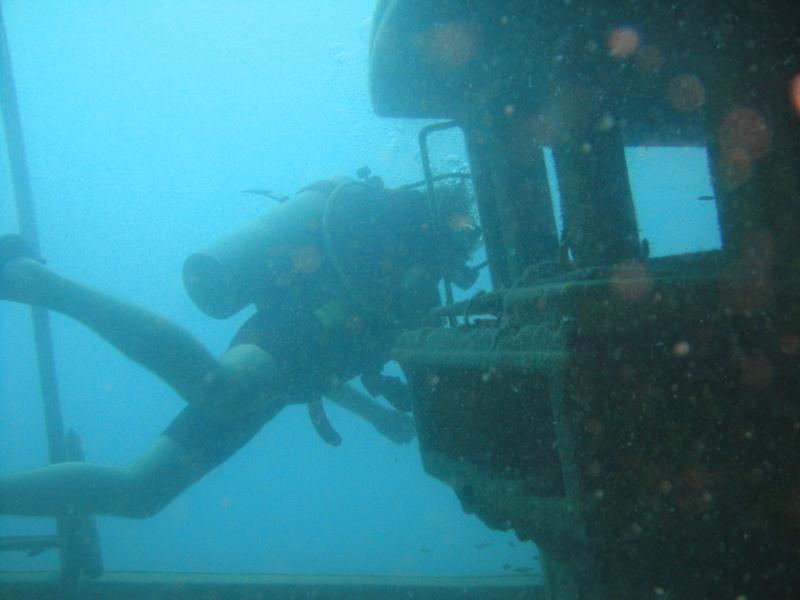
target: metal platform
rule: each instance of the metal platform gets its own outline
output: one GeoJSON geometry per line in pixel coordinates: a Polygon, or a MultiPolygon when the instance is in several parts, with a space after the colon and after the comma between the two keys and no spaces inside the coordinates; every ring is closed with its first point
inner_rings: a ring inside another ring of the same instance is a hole
{"type": "Polygon", "coordinates": [[[268,600],[297,600],[309,598],[316,600],[391,600],[395,599],[434,600],[464,599],[509,600],[544,600],[544,589],[540,576],[458,577],[316,576],[245,574],[121,572],[106,573],[95,581],[82,582],[72,595],[66,595],[58,582],[58,574],[46,572],[0,572],[0,600],[64,600],[71,597],[77,600],[176,600],[190,599],[239,600],[251,599],[268,600]]]}

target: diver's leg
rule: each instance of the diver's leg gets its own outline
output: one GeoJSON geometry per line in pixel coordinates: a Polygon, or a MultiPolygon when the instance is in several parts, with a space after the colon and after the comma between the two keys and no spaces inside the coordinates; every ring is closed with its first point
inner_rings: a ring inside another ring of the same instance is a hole
{"type": "Polygon", "coordinates": [[[37,261],[23,257],[11,260],[0,266],[0,298],[39,306],[59,312],[79,321],[104,338],[124,354],[157,375],[188,401],[193,401],[199,392],[202,378],[218,365],[216,360],[195,338],[182,328],[155,314],[88,287],[59,276],[37,261]]]}
{"type": "Polygon", "coordinates": [[[187,407],[145,455],[127,468],[75,462],[53,464],[39,469],[0,477],[0,513],[34,516],[57,516],[67,510],[141,518],[153,515],[184,490],[233,454],[255,435],[283,406],[283,397],[278,393],[280,374],[269,354],[256,346],[240,345],[232,348],[221,357],[213,377],[205,377],[205,401],[187,407]]]}
{"type": "Polygon", "coordinates": [[[181,446],[166,436],[161,436],[151,449],[140,459],[129,467],[105,466],[79,462],[60,463],[29,471],[0,477],[0,513],[30,516],[57,516],[70,509],[82,512],[132,517],[145,517],[154,514],[190,485],[204,475],[195,465],[181,446]]]}
{"type": "Polygon", "coordinates": [[[364,419],[368,422],[382,435],[395,443],[407,443],[415,437],[415,428],[413,419],[407,414],[382,406],[349,383],[345,383],[325,393],[327,397],[343,408],[364,419]]]}

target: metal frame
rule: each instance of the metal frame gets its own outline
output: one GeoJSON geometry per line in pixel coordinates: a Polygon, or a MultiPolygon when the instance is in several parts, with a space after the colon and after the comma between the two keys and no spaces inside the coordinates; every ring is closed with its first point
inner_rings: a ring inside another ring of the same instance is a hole
{"type": "MultiPolygon", "coordinates": [[[[1,3],[0,6],[0,102],[19,229],[34,251],[39,255],[39,239],[26,156],[24,139],[1,3]]],[[[92,578],[99,576],[103,570],[94,518],[86,515],[64,514],[56,518],[56,535],[17,536],[0,538],[0,551],[28,551],[32,556],[50,548],[59,548],[62,582],[68,586],[77,582],[82,573],[92,578]]],[[[49,461],[55,463],[70,460],[82,460],[79,437],[72,431],[65,435],[58,390],[49,314],[44,308],[32,307],[32,316],[47,439],[49,461]]]]}
{"type": "MultiPolygon", "coordinates": [[[[432,222],[437,226],[441,224],[441,218],[435,198],[435,189],[434,184],[437,179],[433,174],[430,162],[430,155],[427,143],[428,136],[432,133],[453,128],[461,128],[460,124],[456,121],[451,120],[427,125],[420,130],[419,137],[420,154],[427,192],[428,208],[432,222]]],[[[451,281],[445,276],[444,281],[445,297],[446,305],[453,305],[454,299],[451,281]]],[[[457,323],[456,319],[453,315],[448,315],[448,322],[451,327],[456,327],[457,323]]]]}

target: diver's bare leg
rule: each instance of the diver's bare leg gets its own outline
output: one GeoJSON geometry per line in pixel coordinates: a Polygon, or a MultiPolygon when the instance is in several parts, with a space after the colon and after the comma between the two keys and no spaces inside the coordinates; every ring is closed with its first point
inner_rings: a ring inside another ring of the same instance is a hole
{"type": "Polygon", "coordinates": [[[168,437],[162,436],[141,459],[127,467],[103,466],[76,462],[60,463],[16,474],[0,476],[0,514],[11,514],[29,516],[57,516],[69,509],[83,512],[141,518],[153,515],[180,493],[205,474],[194,465],[183,448],[168,437]]]}
{"type": "MultiPolygon", "coordinates": [[[[199,467],[182,446],[166,436],[161,436],[149,452],[129,467],[104,466],[86,463],[60,463],[29,471],[0,477],[0,513],[33,516],[56,516],[71,508],[77,511],[131,517],[147,517],[156,513],[184,490],[207,473],[210,467],[199,467]]],[[[239,345],[230,349],[221,356],[212,378],[204,377],[203,407],[223,425],[226,418],[242,418],[241,411],[253,411],[253,417],[265,422],[280,411],[284,399],[273,391],[280,375],[270,355],[255,345],[239,345]]]]}
{"type": "Polygon", "coordinates": [[[364,419],[368,422],[382,435],[395,443],[407,443],[415,437],[415,428],[413,419],[407,414],[382,406],[374,401],[368,396],[350,384],[345,383],[326,393],[327,397],[343,408],[364,419]]]}
{"type": "Polygon", "coordinates": [[[59,312],[82,323],[104,338],[125,355],[157,375],[189,402],[193,401],[200,393],[203,378],[217,366],[217,361],[195,338],[182,328],[155,314],[83,285],[59,276],[38,262],[27,258],[10,260],[0,271],[0,288],[4,299],[35,305],[59,312]]]}

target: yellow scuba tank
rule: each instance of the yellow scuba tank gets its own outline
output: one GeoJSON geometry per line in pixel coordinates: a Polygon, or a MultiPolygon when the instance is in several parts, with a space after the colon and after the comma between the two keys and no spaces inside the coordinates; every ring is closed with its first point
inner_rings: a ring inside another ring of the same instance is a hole
{"type": "MultiPolygon", "coordinates": [[[[341,240],[350,240],[363,237],[363,228],[376,220],[369,207],[376,207],[375,189],[369,184],[342,177],[320,181],[300,190],[295,196],[273,207],[269,211],[238,230],[226,235],[211,245],[188,256],[183,267],[183,281],[188,294],[197,307],[211,317],[222,319],[230,317],[257,300],[267,290],[281,287],[292,270],[312,269],[325,259],[330,261],[345,295],[359,294],[353,285],[354,278],[347,275],[353,261],[349,253],[344,260],[330,259],[331,243],[338,246],[341,240]]],[[[358,252],[367,250],[362,246],[357,247],[358,252]]],[[[348,244],[347,249],[357,250],[348,244]]]]}
{"type": "Polygon", "coordinates": [[[285,262],[287,249],[301,247],[321,247],[321,222],[327,194],[312,188],[307,188],[289,200],[271,208],[268,212],[238,230],[226,235],[211,245],[189,256],[183,265],[183,281],[190,298],[201,311],[212,317],[222,319],[232,316],[254,301],[266,284],[279,278],[285,262]]]}

